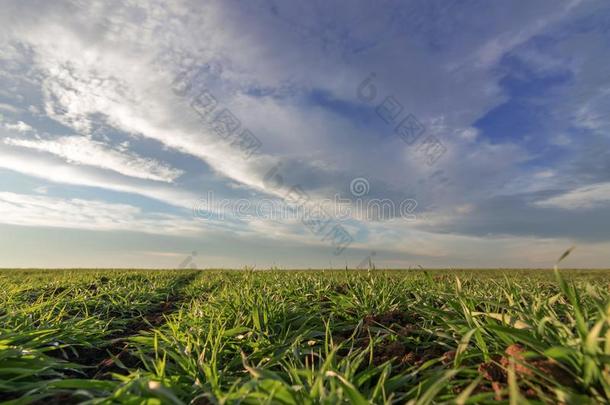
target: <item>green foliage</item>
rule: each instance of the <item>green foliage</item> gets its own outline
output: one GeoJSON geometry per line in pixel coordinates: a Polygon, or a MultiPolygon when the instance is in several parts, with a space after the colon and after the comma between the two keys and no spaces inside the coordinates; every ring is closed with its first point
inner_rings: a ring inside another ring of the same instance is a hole
{"type": "Polygon", "coordinates": [[[150,271],[122,270],[0,271],[0,390],[0,402],[25,404],[39,401],[106,403],[192,404],[249,404],[490,403],[500,399],[508,403],[604,403],[610,401],[610,273],[602,271],[484,270],[418,271],[247,271],[150,271]]]}

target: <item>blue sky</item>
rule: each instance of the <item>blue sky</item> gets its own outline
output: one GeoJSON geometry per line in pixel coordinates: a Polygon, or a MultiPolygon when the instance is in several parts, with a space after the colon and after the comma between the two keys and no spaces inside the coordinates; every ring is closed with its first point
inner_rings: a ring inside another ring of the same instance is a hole
{"type": "Polygon", "coordinates": [[[333,267],[355,266],[374,251],[377,267],[549,267],[568,246],[578,245],[569,266],[607,267],[610,249],[610,4],[606,1],[556,0],[512,2],[464,1],[172,1],[73,1],[6,1],[0,23],[0,267],[176,267],[195,252],[192,262],[199,267],[333,267]],[[397,210],[376,219],[357,211],[358,204],[389,200],[397,210]],[[328,202],[340,199],[351,209],[348,215],[329,215],[328,202]],[[323,206],[326,227],[315,228],[310,208],[323,206]],[[292,199],[296,190],[307,196],[306,210],[292,199]],[[397,208],[406,201],[416,201],[406,216],[397,208]]]}

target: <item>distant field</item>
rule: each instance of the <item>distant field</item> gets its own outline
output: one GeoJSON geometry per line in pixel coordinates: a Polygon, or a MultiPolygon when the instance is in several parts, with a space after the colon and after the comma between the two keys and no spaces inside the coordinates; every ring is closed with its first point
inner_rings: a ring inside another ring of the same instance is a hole
{"type": "Polygon", "coordinates": [[[0,403],[136,403],[163,404],[270,403],[274,404],[399,403],[489,403],[501,400],[517,403],[607,403],[610,399],[610,272],[598,270],[561,271],[558,275],[551,270],[355,271],[242,271],[188,270],[174,271],[114,270],[0,270],[0,403]]]}

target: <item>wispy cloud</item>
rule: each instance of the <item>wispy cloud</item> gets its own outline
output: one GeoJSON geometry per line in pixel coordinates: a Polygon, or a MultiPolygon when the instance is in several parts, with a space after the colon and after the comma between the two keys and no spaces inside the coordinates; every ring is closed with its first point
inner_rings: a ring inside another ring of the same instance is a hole
{"type": "Polygon", "coordinates": [[[603,207],[610,207],[610,183],[600,183],[577,188],[556,196],[535,202],[535,204],[542,207],[552,207],[570,210],[589,209],[603,207]]]}
{"type": "Polygon", "coordinates": [[[175,187],[158,182],[138,178],[126,177],[116,172],[111,172],[92,165],[77,165],[71,164],[50,154],[44,154],[24,148],[15,147],[0,143],[0,167],[30,176],[61,184],[85,186],[139,195],[166,203],[173,206],[191,209],[193,203],[200,195],[191,191],[175,187]]]}
{"type": "Polygon", "coordinates": [[[15,131],[21,133],[25,133],[33,131],[33,128],[29,125],[23,122],[23,121],[19,121],[15,123],[8,123],[4,124],[4,127],[10,131],[15,131]]]}
{"type": "Polygon", "coordinates": [[[73,199],[67,199],[36,195],[21,194],[9,192],[0,192],[0,223],[25,226],[70,228],[103,231],[128,231],[167,235],[178,235],[197,234],[202,232],[202,228],[192,221],[173,215],[158,213],[145,213],[139,208],[131,205],[111,203],[95,200],[73,199]]]}
{"type": "Polygon", "coordinates": [[[7,138],[3,140],[5,144],[46,152],[59,156],[68,162],[80,165],[89,165],[111,170],[127,176],[166,182],[171,182],[184,173],[183,171],[173,168],[166,164],[150,158],[144,158],[126,150],[113,149],[101,142],[95,141],[83,136],[65,136],[54,139],[46,140],[39,139],[35,140],[27,139],[7,138]]]}

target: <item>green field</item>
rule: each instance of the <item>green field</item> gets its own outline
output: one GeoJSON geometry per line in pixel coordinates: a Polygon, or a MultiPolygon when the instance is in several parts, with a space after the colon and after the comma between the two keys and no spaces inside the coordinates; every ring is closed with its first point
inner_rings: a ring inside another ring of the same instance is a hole
{"type": "Polygon", "coordinates": [[[491,403],[500,400],[510,403],[607,403],[610,398],[610,271],[562,271],[560,275],[551,270],[360,271],[224,271],[202,270],[163,271],[121,270],[0,270],[0,403],[136,403],[165,404],[268,403],[273,404],[402,403],[491,403]]]}

